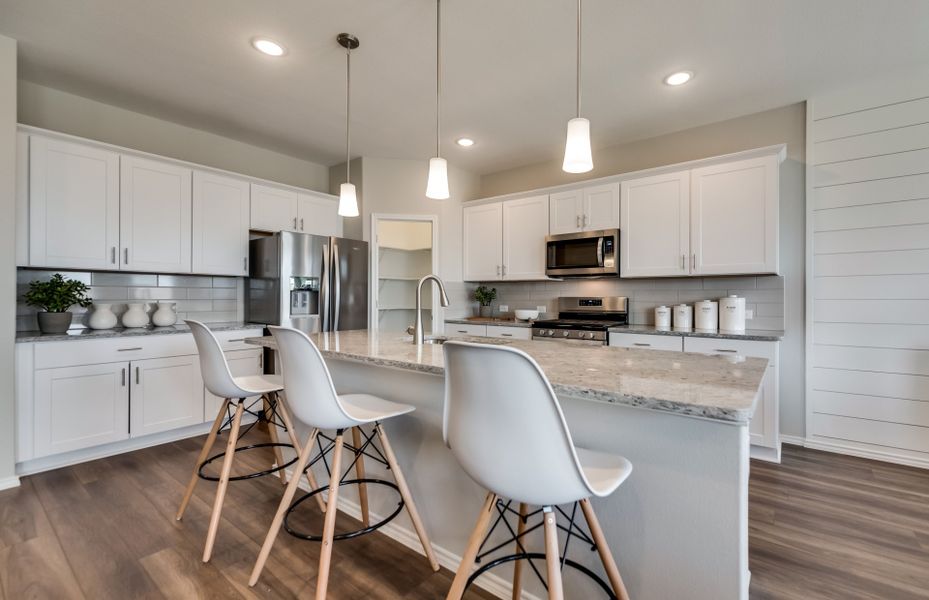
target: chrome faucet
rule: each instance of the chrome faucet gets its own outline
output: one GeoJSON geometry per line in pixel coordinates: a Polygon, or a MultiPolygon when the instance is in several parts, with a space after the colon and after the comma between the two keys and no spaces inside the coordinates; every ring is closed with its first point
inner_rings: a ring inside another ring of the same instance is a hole
{"type": "Polygon", "coordinates": [[[416,314],[415,324],[412,330],[414,341],[417,345],[422,345],[425,338],[422,317],[422,291],[424,283],[429,280],[434,281],[438,286],[440,293],[440,302],[442,307],[449,307],[449,301],[445,290],[444,283],[437,275],[431,274],[420,279],[417,285],[415,310],[416,314]]]}

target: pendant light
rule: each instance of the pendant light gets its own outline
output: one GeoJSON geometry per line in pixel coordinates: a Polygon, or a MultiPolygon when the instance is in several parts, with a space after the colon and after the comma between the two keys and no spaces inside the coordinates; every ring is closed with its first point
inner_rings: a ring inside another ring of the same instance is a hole
{"type": "Polygon", "coordinates": [[[581,94],[581,0],[577,0],[577,26],[576,75],[576,117],[568,121],[563,170],[570,173],[582,173],[591,171],[593,167],[590,138],[590,125],[589,120],[580,116],[581,94]]]}
{"type": "Polygon", "coordinates": [[[360,43],[357,37],[347,33],[340,33],[337,37],[338,43],[346,49],[347,66],[346,109],[346,181],[340,187],[338,215],[345,217],[355,217],[359,215],[356,190],[350,179],[350,131],[351,69],[350,65],[351,50],[358,48],[360,43]]]}
{"type": "Polygon", "coordinates": [[[443,200],[450,198],[447,169],[447,163],[440,153],[440,103],[441,81],[441,56],[440,33],[440,6],[441,0],[437,0],[436,17],[436,155],[429,162],[429,169],[426,190],[426,196],[431,199],[443,200]]]}

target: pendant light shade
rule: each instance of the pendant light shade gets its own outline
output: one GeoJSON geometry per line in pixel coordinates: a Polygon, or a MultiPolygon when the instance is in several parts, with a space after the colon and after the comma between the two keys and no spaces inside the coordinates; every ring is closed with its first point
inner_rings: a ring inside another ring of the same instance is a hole
{"type": "Polygon", "coordinates": [[[350,170],[351,166],[350,145],[351,73],[351,50],[359,47],[360,43],[357,37],[347,33],[340,33],[337,37],[338,43],[346,49],[347,66],[346,93],[346,182],[341,184],[338,211],[338,216],[349,217],[357,217],[359,213],[356,190],[354,185],[350,181],[350,170]]]}
{"type": "Polygon", "coordinates": [[[440,104],[441,82],[440,7],[441,0],[437,0],[436,17],[436,155],[429,162],[429,169],[426,190],[426,196],[431,199],[440,200],[448,199],[450,197],[447,172],[447,161],[440,155],[440,104]]]}
{"type": "Polygon", "coordinates": [[[576,67],[576,117],[568,120],[563,170],[569,173],[583,173],[591,171],[593,167],[590,136],[590,123],[588,119],[581,117],[581,0],[577,0],[577,51],[576,56],[577,60],[576,67]]]}

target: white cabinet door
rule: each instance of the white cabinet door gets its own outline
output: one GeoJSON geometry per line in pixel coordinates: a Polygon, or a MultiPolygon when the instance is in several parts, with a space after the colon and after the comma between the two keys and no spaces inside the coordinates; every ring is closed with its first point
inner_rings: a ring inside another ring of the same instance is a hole
{"type": "Polygon", "coordinates": [[[199,367],[199,359],[196,355],[133,361],[130,365],[131,390],[130,395],[130,437],[138,437],[158,432],[201,423],[204,419],[204,389],[199,367]]]}
{"type": "Polygon", "coordinates": [[[679,352],[683,351],[684,344],[682,336],[672,335],[663,335],[641,334],[609,332],[609,345],[612,346],[639,349],[658,350],[675,351],[679,352]]]}
{"type": "Polygon", "coordinates": [[[550,195],[550,224],[549,228],[551,235],[575,232],[582,229],[582,218],[583,208],[582,189],[561,192],[550,195]]]}
{"type": "Polygon", "coordinates": [[[545,239],[548,234],[549,222],[549,203],[548,196],[543,195],[503,202],[502,208],[503,230],[503,246],[502,271],[503,279],[518,280],[546,279],[545,271],[546,263],[546,248],[545,239]]]}
{"type": "Polygon", "coordinates": [[[342,233],[342,218],[338,216],[338,201],[328,197],[322,197],[300,192],[298,196],[298,228],[301,232],[318,235],[341,237],[342,233]]]}
{"type": "Polygon", "coordinates": [[[120,243],[119,198],[119,154],[94,147],[31,135],[29,169],[29,263],[33,266],[90,269],[118,269],[116,253],[120,243]]]}
{"type": "Polygon", "coordinates": [[[691,223],[692,273],[702,275],[768,273],[777,273],[779,189],[778,156],[768,156],[695,169],[691,173],[691,223]]]}
{"type": "Polygon", "coordinates": [[[483,337],[487,337],[487,326],[474,324],[452,323],[446,323],[445,331],[446,335],[453,336],[460,336],[483,337]]]}
{"type": "Polygon", "coordinates": [[[620,226],[620,195],[619,184],[612,183],[603,185],[587,187],[582,190],[583,206],[582,226],[584,230],[592,230],[615,229],[620,226]]]}
{"type": "Polygon", "coordinates": [[[251,184],[251,190],[250,225],[251,229],[274,232],[281,231],[298,231],[298,193],[294,191],[257,184],[251,184]]]}
{"type": "Polygon", "coordinates": [[[124,270],[176,273],[191,273],[191,217],[191,169],[167,163],[123,154],[120,160],[120,238],[122,247],[120,268],[124,270]]]}
{"type": "Polygon", "coordinates": [[[530,340],[532,336],[532,329],[527,327],[500,326],[488,325],[486,329],[486,337],[505,339],[511,339],[530,340]]]}
{"type": "Polygon", "coordinates": [[[219,275],[247,275],[249,212],[249,183],[238,179],[196,170],[193,174],[192,220],[192,270],[196,273],[219,275]]]}
{"type": "Polygon", "coordinates": [[[688,171],[684,171],[625,181],[621,185],[621,222],[620,243],[621,277],[683,276],[689,274],[690,188],[688,171]]]}
{"type": "MultiPolygon", "coordinates": [[[[262,349],[232,351],[224,353],[231,373],[234,377],[252,375],[259,375],[263,372],[262,355],[262,349]]],[[[212,422],[222,406],[223,398],[214,395],[204,388],[204,395],[203,418],[205,422],[212,422]]],[[[259,396],[249,398],[249,404],[259,396]]],[[[256,405],[254,409],[260,409],[262,405],[256,405]]]]}
{"type": "Polygon", "coordinates": [[[502,254],[503,250],[502,203],[488,204],[463,208],[463,279],[467,281],[493,281],[502,279],[502,254]]]}
{"type": "Polygon", "coordinates": [[[35,374],[34,403],[34,424],[35,458],[127,439],[129,435],[129,413],[128,362],[37,370],[35,374]]]}

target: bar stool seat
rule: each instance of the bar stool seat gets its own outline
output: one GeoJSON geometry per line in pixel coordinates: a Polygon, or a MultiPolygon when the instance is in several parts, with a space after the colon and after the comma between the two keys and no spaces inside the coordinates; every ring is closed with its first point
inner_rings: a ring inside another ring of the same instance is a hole
{"type": "Polygon", "coordinates": [[[339,400],[350,419],[345,423],[344,428],[348,428],[363,423],[371,423],[403,415],[414,411],[416,407],[391,401],[375,396],[367,394],[343,394],[338,396],[339,400]]]}
{"type": "Polygon", "coordinates": [[[283,380],[281,376],[277,375],[255,375],[235,376],[232,378],[236,386],[247,396],[266,394],[283,391],[283,380]]]}
{"type": "Polygon", "coordinates": [[[632,463],[623,457],[606,453],[591,450],[575,446],[575,452],[577,456],[579,465],[588,483],[597,496],[603,497],[611,494],[621,485],[632,472],[632,463]]]}

